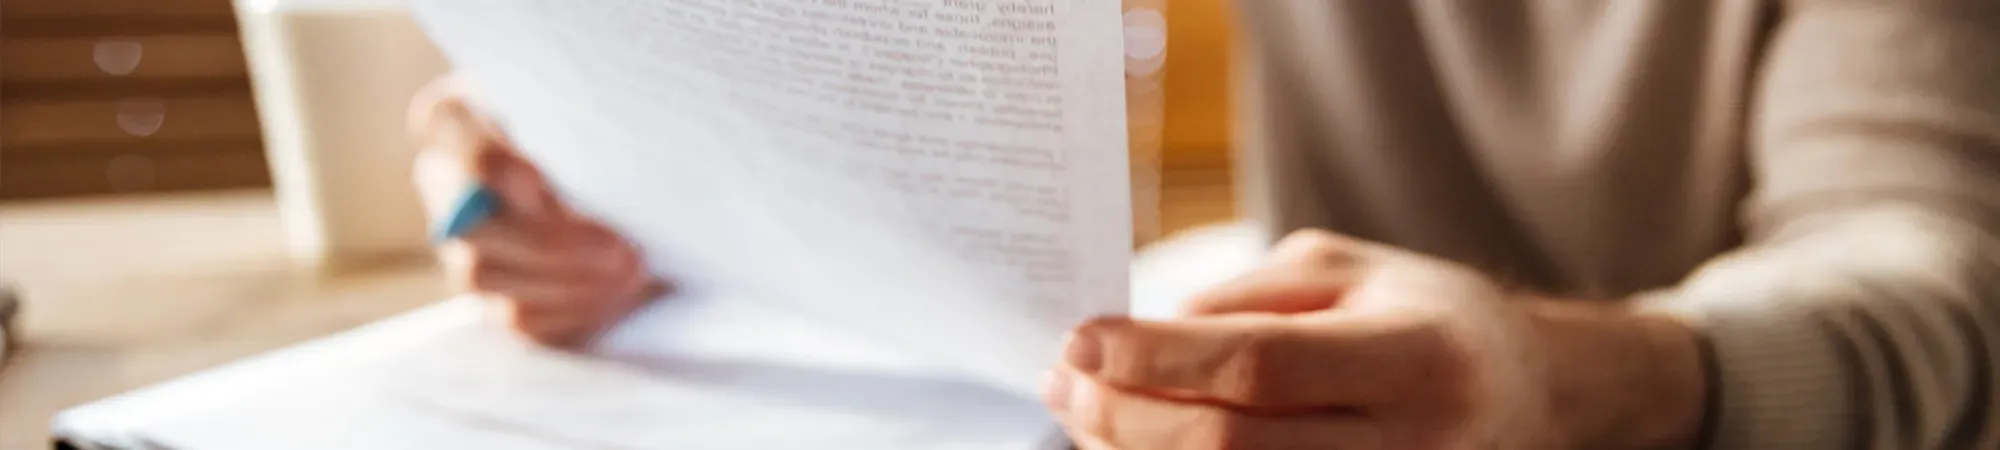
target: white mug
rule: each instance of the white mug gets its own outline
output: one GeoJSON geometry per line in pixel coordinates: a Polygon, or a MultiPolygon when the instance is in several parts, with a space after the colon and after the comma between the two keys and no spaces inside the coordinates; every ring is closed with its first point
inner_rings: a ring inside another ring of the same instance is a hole
{"type": "Polygon", "coordinates": [[[411,18],[402,2],[391,0],[244,0],[236,4],[252,75],[273,181],[291,252],[300,262],[327,267],[339,267],[394,256],[427,251],[424,214],[409,179],[416,148],[405,127],[405,114],[413,93],[448,70],[445,60],[411,18]]]}

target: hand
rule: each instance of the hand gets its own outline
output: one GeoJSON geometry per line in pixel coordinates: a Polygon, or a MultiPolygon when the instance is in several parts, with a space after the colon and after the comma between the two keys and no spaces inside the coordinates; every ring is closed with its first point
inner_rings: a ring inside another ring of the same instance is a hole
{"type": "Polygon", "coordinates": [[[412,132],[424,145],[415,165],[415,181],[431,217],[441,217],[476,180],[495,191],[500,205],[487,222],[462,237],[442,244],[439,249],[449,277],[460,290],[497,300],[511,327],[540,344],[578,348],[663,291],[662,285],[651,278],[638,249],[611,228],[567,208],[535,166],[515,152],[499,128],[468,106],[458,83],[448,77],[433,84],[416,98],[410,115],[412,132]]]}
{"type": "Polygon", "coordinates": [[[1510,292],[1468,267],[1322,232],[1304,232],[1285,239],[1263,267],[1194,299],[1179,320],[1157,322],[1102,318],[1079,327],[1066,347],[1066,361],[1052,373],[1045,402],[1084,449],[1603,449],[1684,447],[1699,428],[1704,389],[1694,334],[1674,321],[1629,313],[1615,305],[1544,300],[1510,292]]]}

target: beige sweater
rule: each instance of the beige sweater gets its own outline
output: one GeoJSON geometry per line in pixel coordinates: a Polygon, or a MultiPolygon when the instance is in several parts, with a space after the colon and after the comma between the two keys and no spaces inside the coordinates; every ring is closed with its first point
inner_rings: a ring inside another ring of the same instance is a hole
{"type": "Polygon", "coordinates": [[[1467,262],[1517,282],[1562,294],[1633,299],[1689,317],[1711,340],[1718,363],[1715,448],[1757,450],[1808,449],[2000,449],[2000,120],[2000,0],[1951,0],[1238,0],[1249,41],[1240,104],[1248,208],[1279,231],[1318,226],[1467,262]]]}

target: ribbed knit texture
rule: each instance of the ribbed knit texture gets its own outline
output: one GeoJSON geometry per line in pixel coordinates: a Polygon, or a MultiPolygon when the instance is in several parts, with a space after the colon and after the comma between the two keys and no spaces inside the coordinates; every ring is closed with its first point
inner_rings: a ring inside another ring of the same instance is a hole
{"type": "Polygon", "coordinates": [[[1480,1],[1237,0],[1246,41],[1238,107],[1246,208],[1279,235],[1296,228],[1321,227],[1471,264],[1513,282],[1563,295],[1611,299],[1643,297],[1647,308],[1688,318],[1710,341],[1718,390],[1714,449],[2000,449],[2000,280],[2000,74],[2000,2],[1981,0],[1493,0],[1480,1]]]}

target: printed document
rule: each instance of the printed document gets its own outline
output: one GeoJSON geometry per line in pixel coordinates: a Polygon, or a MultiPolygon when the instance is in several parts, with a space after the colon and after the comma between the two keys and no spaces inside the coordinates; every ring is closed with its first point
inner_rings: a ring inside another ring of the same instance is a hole
{"type": "Polygon", "coordinates": [[[465,298],[341,335],[66,412],[57,419],[58,434],[77,440],[192,449],[317,448],[668,449],[1031,449],[1063,444],[1038,399],[1040,374],[1058,362],[1062,333],[1090,316],[1127,312],[1132,237],[1121,12],[1119,0],[411,0],[417,19],[471,87],[473,99],[551,179],[566,201],[626,234],[647,253],[651,269],[680,286],[679,292],[635,316],[590,354],[568,354],[524,344],[482,315],[485,304],[465,298]]]}
{"type": "Polygon", "coordinates": [[[765,303],[937,361],[1020,395],[1033,395],[1041,372],[1055,361],[1061,333],[1091,315],[1126,311],[1131,212],[1126,152],[1120,2],[1109,0],[416,0],[416,17],[523,151],[549,174],[566,199],[637,240],[661,275],[705,294],[765,303]]]}

